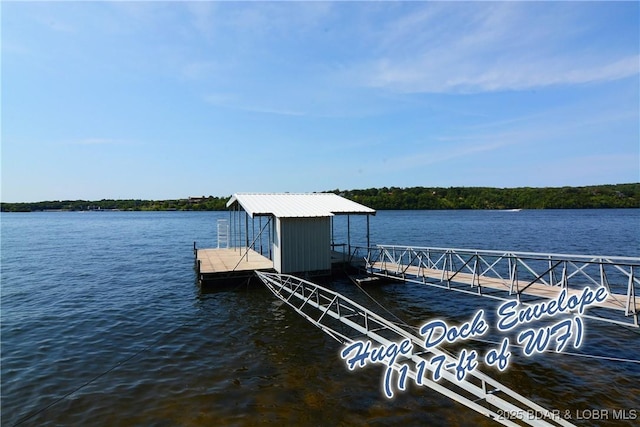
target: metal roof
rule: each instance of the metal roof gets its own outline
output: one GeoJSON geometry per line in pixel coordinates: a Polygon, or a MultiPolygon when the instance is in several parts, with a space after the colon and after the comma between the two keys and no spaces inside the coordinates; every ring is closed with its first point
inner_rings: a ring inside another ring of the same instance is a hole
{"type": "Polygon", "coordinates": [[[289,217],[324,217],[343,214],[368,214],[375,215],[375,210],[332,193],[235,193],[227,203],[227,208],[237,202],[251,217],[263,215],[273,215],[280,218],[289,217]]]}

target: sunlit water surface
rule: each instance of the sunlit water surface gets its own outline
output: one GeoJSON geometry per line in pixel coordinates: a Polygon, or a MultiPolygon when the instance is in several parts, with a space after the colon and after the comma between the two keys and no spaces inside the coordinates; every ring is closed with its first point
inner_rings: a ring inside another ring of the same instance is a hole
{"type": "MultiPolygon", "coordinates": [[[[1,277],[2,425],[191,426],[272,424],[277,425],[493,425],[492,421],[424,387],[412,386],[388,400],[381,391],[382,367],[376,366],[350,372],[338,355],[342,346],[278,301],[257,281],[222,291],[201,291],[195,282],[192,247],[195,240],[199,247],[215,247],[216,218],[227,218],[227,213],[205,212],[54,212],[1,215],[1,277]]],[[[583,211],[381,211],[370,222],[372,243],[606,255],[640,256],[640,210],[587,210],[583,211]]],[[[637,412],[640,420],[640,364],[546,353],[530,359],[515,354],[506,373],[487,368],[482,370],[543,406],[568,413],[577,425],[637,425],[638,420],[612,420],[613,411],[637,412]],[[603,409],[610,419],[578,419],[603,409]]],[[[443,318],[453,324],[469,320],[477,309],[495,310],[496,301],[409,284],[369,287],[368,294],[395,314],[416,327],[434,318],[443,318]]],[[[626,359],[640,359],[639,331],[588,321],[583,352],[626,359]]],[[[376,304],[345,279],[336,279],[331,287],[379,312],[376,304]]],[[[366,225],[361,218],[352,218],[352,236],[362,244],[366,225]]],[[[492,344],[472,343],[480,353],[492,344]]],[[[344,225],[337,218],[336,229],[344,225]]]]}

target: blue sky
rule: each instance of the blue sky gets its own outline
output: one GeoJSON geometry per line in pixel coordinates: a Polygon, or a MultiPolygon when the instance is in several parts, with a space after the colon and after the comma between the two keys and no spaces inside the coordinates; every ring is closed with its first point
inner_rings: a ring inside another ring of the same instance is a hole
{"type": "Polygon", "coordinates": [[[121,198],[170,199],[198,195],[224,196],[244,191],[314,191],[392,186],[482,186],[505,187],[609,184],[640,181],[640,91],[639,2],[551,2],[407,2],[259,2],[70,2],[19,3],[2,1],[2,201],[121,198]]]}

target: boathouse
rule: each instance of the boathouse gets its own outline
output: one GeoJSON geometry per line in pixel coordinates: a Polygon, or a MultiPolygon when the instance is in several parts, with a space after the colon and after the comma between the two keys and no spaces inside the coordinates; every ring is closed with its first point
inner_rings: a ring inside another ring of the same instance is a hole
{"type": "MultiPolygon", "coordinates": [[[[213,248],[198,248],[194,242],[195,266],[198,283],[221,283],[251,278],[255,271],[273,271],[280,273],[310,276],[329,275],[334,267],[343,266],[349,262],[352,254],[351,219],[353,215],[366,217],[366,240],[361,236],[356,237],[358,246],[370,246],[370,216],[376,214],[375,210],[332,193],[236,193],[226,203],[229,210],[228,219],[217,219],[217,245],[213,248]],[[342,216],[340,221],[335,220],[336,216],[342,216]],[[336,242],[336,235],[341,240],[336,242]]],[[[362,220],[357,231],[362,232],[362,220]]]]}
{"type": "MultiPolygon", "coordinates": [[[[346,215],[348,227],[350,215],[367,215],[367,246],[369,242],[369,215],[375,215],[375,210],[332,193],[238,193],[233,195],[227,203],[230,213],[230,239],[234,246],[243,246],[265,253],[262,242],[266,240],[268,247],[268,255],[273,263],[273,269],[280,273],[292,273],[323,274],[331,271],[334,238],[333,217],[337,215],[346,215]],[[256,218],[259,223],[256,229],[256,218]]],[[[348,255],[351,244],[350,230],[347,230],[346,250],[348,255]]]]}

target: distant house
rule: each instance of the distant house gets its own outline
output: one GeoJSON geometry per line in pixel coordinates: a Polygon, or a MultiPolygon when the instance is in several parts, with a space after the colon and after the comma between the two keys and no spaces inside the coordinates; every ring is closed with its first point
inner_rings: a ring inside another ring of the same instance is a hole
{"type": "Polygon", "coordinates": [[[205,200],[207,198],[204,196],[200,196],[202,197],[196,196],[191,196],[188,198],[188,202],[191,204],[197,204],[205,200]]]}
{"type": "Polygon", "coordinates": [[[269,251],[273,261],[274,269],[280,273],[322,273],[331,271],[332,243],[332,227],[331,218],[336,215],[367,215],[367,242],[369,242],[369,215],[375,215],[375,210],[332,193],[238,193],[233,195],[227,203],[230,213],[232,237],[232,245],[249,247],[264,236],[250,236],[248,221],[250,217],[252,222],[251,229],[255,229],[252,221],[266,219],[264,226],[260,227],[260,234],[268,234],[269,251]]]}

